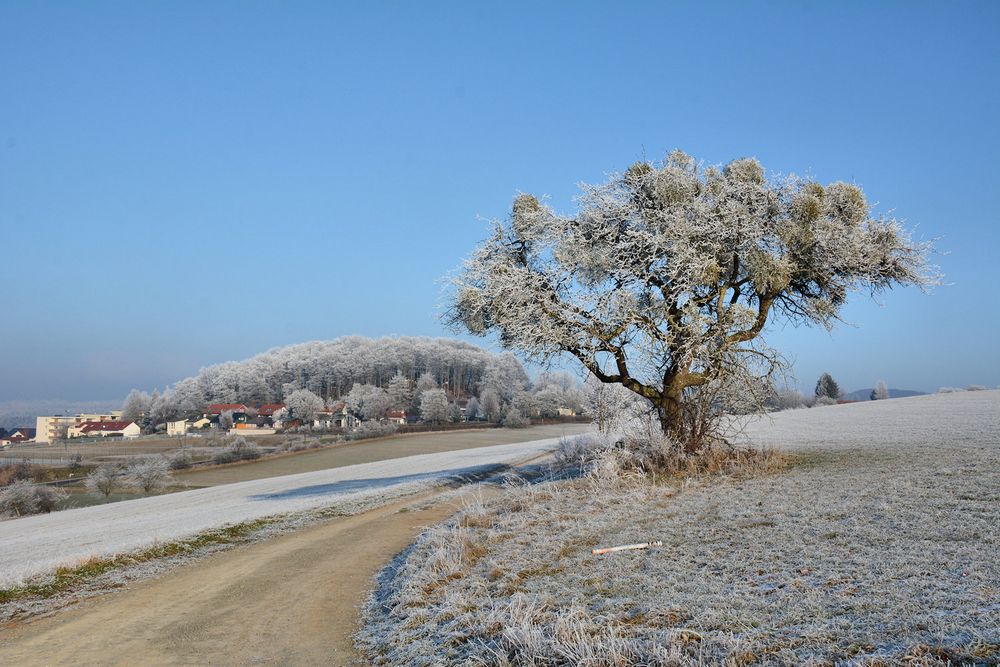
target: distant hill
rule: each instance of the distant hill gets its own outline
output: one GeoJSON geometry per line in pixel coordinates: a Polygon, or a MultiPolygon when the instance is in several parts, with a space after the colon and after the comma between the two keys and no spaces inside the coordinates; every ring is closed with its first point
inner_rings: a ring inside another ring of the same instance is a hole
{"type": "MultiPolygon", "coordinates": [[[[870,400],[870,396],[874,388],[864,388],[848,393],[843,396],[843,400],[860,401],[865,401],[870,400]]],[[[913,390],[897,389],[889,388],[889,398],[899,398],[926,395],[926,392],[922,392],[913,390]]]]}
{"type": "Polygon", "coordinates": [[[122,403],[121,399],[102,401],[70,401],[59,399],[50,400],[20,400],[0,401],[0,428],[14,429],[24,427],[34,428],[36,421],[36,416],[43,415],[74,414],[82,412],[101,412],[120,409],[122,403]]]}

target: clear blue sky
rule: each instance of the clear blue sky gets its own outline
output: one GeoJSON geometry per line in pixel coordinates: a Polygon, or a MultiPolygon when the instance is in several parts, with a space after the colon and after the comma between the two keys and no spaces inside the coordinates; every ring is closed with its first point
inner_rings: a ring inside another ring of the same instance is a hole
{"type": "Polygon", "coordinates": [[[571,211],[576,184],[679,147],[712,164],[755,154],[769,169],[858,182],[883,210],[892,209],[951,254],[937,259],[951,284],[927,296],[914,291],[891,292],[880,306],[859,294],[844,314],[854,325],[833,331],[778,328],[770,339],[793,356],[803,387],[827,369],[848,389],[869,386],[882,377],[895,387],[932,390],[941,385],[1000,384],[996,287],[1000,215],[997,161],[1000,154],[1000,3],[990,2],[611,3],[45,2],[23,0],[0,3],[0,235],[4,317],[0,337],[0,399],[103,399],[172,382],[208,364],[251,355],[273,346],[350,334],[445,335],[438,318],[441,279],[486,233],[480,217],[503,216],[517,190],[549,195],[559,210],[571,211]]]}

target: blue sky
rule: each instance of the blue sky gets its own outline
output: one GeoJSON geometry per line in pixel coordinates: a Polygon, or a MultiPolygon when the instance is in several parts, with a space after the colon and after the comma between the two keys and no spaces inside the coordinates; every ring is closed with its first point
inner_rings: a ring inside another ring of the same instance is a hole
{"type": "Polygon", "coordinates": [[[442,335],[440,281],[486,234],[482,218],[503,216],[517,191],[547,194],[558,209],[571,212],[577,184],[678,147],[712,164],[755,154],[768,169],[857,182],[884,211],[892,210],[950,254],[937,258],[950,284],[927,296],[908,289],[887,294],[879,305],[858,294],[843,314],[852,324],[833,331],[775,327],[769,340],[792,356],[804,388],[826,369],[847,389],[870,386],[883,377],[894,387],[932,390],[941,385],[1000,384],[999,308],[993,300],[1000,221],[996,165],[1000,149],[1000,2],[767,3],[399,3],[107,2],[77,3],[12,1],[0,4],[0,216],[5,324],[0,335],[0,399],[100,399],[122,396],[132,387],[163,386],[210,363],[246,357],[273,346],[350,334],[442,335]]]}

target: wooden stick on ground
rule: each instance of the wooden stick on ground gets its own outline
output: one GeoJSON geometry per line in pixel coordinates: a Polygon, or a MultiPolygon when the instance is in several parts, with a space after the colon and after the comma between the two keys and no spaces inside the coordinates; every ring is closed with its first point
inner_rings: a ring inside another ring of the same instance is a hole
{"type": "Polygon", "coordinates": [[[605,548],[592,549],[592,554],[597,555],[622,551],[628,550],[645,549],[645,548],[662,546],[662,541],[653,541],[605,548]]]}

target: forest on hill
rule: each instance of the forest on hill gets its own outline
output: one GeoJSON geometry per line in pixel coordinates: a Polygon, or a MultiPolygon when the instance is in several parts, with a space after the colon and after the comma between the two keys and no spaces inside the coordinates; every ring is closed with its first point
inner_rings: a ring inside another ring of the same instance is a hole
{"type": "Polygon", "coordinates": [[[357,383],[385,388],[398,373],[414,382],[426,373],[454,399],[477,395],[484,386],[493,386],[500,394],[509,396],[528,387],[531,383],[521,363],[511,354],[496,354],[475,345],[455,339],[422,337],[388,337],[375,339],[359,336],[348,336],[329,341],[315,341],[275,348],[246,360],[225,362],[203,368],[194,376],[179,381],[154,401],[161,413],[180,414],[195,412],[209,403],[244,403],[251,405],[280,401],[296,389],[306,389],[326,400],[342,397],[357,383]]]}

